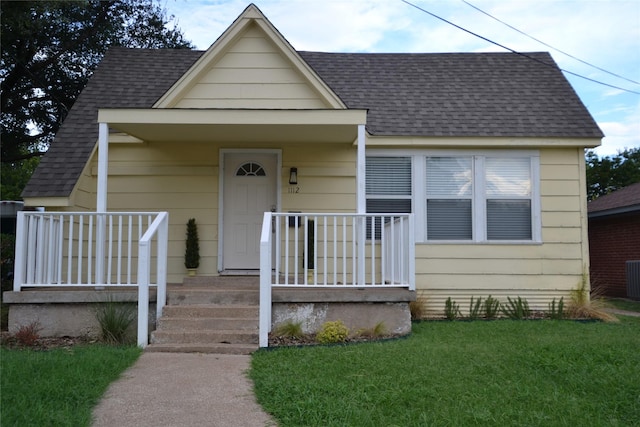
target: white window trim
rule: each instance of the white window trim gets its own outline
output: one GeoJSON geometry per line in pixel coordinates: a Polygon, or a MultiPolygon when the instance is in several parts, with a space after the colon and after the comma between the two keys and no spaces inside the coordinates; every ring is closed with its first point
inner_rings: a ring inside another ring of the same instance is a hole
{"type": "Polygon", "coordinates": [[[411,201],[412,211],[417,219],[415,223],[416,243],[439,244],[460,244],[521,245],[542,244],[542,238],[540,181],[540,150],[522,150],[518,149],[506,150],[474,150],[462,149],[458,150],[434,149],[425,150],[381,149],[367,149],[366,156],[371,157],[411,157],[412,169],[412,192],[411,201]],[[474,191],[472,199],[473,231],[473,236],[471,240],[426,240],[426,157],[473,157],[472,165],[474,181],[473,185],[474,191]],[[531,181],[532,236],[531,240],[486,240],[486,210],[482,208],[485,204],[485,176],[484,161],[485,157],[528,157],[531,161],[531,181]]]}

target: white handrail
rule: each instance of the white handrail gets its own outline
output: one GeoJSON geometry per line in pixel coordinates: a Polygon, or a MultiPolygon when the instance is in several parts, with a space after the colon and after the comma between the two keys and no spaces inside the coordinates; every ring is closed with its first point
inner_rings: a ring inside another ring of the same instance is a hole
{"type": "Polygon", "coordinates": [[[138,243],[139,248],[138,257],[138,346],[145,348],[148,344],[149,284],[151,262],[151,242],[156,233],[158,245],[156,314],[156,320],[161,316],[163,307],[166,303],[166,270],[167,248],[168,224],[168,212],[161,212],[151,224],[138,243]]]}
{"type": "Polygon", "coordinates": [[[271,308],[272,304],[271,289],[272,230],[271,226],[272,222],[272,216],[271,212],[264,212],[263,223],[260,240],[260,295],[259,318],[259,347],[268,347],[268,334],[271,329],[271,308]]]}
{"type": "Polygon", "coordinates": [[[346,213],[278,213],[266,212],[264,216],[260,244],[260,308],[259,341],[260,348],[268,346],[268,334],[271,328],[272,286],[284,287],[323,288],[368,288],[401,287],[415,290],[415,258],[414,221],[412,214],[385,213],[368,214],[346,213]]]}
{"type": "Polygon", "coordinates": [[[17,218],[15,263],[14,268],[14,291],[19,292],[24,287],[99,287],[138,286],[138,344],[144,347],[148,342],[148,322],[149,286],[157,286],[156,310],[158,319],[166,302],[166,292],[168,236],[168,212],[110,212],[106,213],[86,212],[19,212],[17,218]],[[151,265],[154,260],[156,264],[152,275],[151,265]],[[133,261],[137,256],[137,271],[133,261]]]}

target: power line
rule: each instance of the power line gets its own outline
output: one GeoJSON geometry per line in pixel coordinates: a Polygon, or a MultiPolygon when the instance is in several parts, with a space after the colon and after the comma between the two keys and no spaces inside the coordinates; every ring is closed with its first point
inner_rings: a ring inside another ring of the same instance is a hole
{"type": "MultiPolygon", "coordinates": [[[[530,56],[525,53],[520,52],[501,44],[469,30],[430,12],[406,0],[399,0],[404,3],[417,9],[433,17],[472,35],[511,52],[522,56],[550,67],[555,67],[551,64],[530,56]]],[[[568,74],[608,87],[627,92],[640,95],[640,92],[624,88],[599,81],[564,69],[557,66],[558,69],[568,74]]]]}
{"type": "Polygon", "coordinates": [[[579,58],[542,41],[511,25],[503,21],[487,12],[472,4],[465,0],[460,0],[474,9],[491,18],[499,22],[513,30],[541,44],[565,55],[571,58],[584,64],[606,73],[632,83],[639,84],[640,86],[640,82],[638,82],[607,70],[590,63],[579,58]]]}

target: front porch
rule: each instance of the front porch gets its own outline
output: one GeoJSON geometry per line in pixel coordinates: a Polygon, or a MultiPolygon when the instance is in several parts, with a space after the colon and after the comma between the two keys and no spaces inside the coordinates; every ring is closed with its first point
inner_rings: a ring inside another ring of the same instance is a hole
{"type": "MultiPolygon", "coordinates": [[[[352,329],[367,329],[382,321],[390,332],[401,334],[410,332],[409,301],[415,300],[415,293],[412,216],[407,214],[297,214],[267,212],[264,216],[260,245],[261,263],[260,277],[245,276],[241,289],[255,293],[255,309],[260,317],[255,319],[256,342],[245,343],[268,347],[268,335],[273,326],[290,320],[302,322],[306,331],[314,332],[327,320],[343,320],[352,329]]],[[[105,301],[137,301],[138,313],[137,343],[144,348],[149,344],[149,331],[156,329],[167,315],[164,305],[186,300],[178,294],[185,289],[184,285],[166,285],[167,214],[22,212],[18,221],[14,291],[5,293],[4,300],[10,304],[10,330],[37,320],[42,325],[42,335],[84,335],[96,329],[92,306],[105,301]]],[[[239,277],[198,277],[200,292],[212,291],[223,299],[196,299],[191,305],[223,306],[238,285],[239,277]]],[[[226,338],[210,333],[200,337],[199,349],[216,341],[229,342],[226,338]]],[[[218,316],[209,321],[219,326],[225,323],[218,316]]],[[[176,343],[186,350],[189,343],[176,343]]]]}

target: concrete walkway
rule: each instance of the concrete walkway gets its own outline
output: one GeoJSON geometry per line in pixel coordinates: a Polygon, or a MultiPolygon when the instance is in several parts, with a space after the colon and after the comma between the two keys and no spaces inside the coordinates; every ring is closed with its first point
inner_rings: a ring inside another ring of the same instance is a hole
{"type": "Polygon", "coordinates": [[[124,372],[121,378],[110,385],[102,400],[93,411],[94,426],[124,427],[165,426],[234,426],[242,427],[275,426],[273,419],[256,403],[251,383],[246,374],[250,364],[250,356],[238,355],[159,353],[144,352],[134,365],[124,372]]]}
{"type": "Polygon", "coordinates": [[[612,314],[617,315],[629,316],[634,317],[640,317],[640,312],[636,312],[623,310],[614,308],[606,308],[605,311],[612,314]]]}

